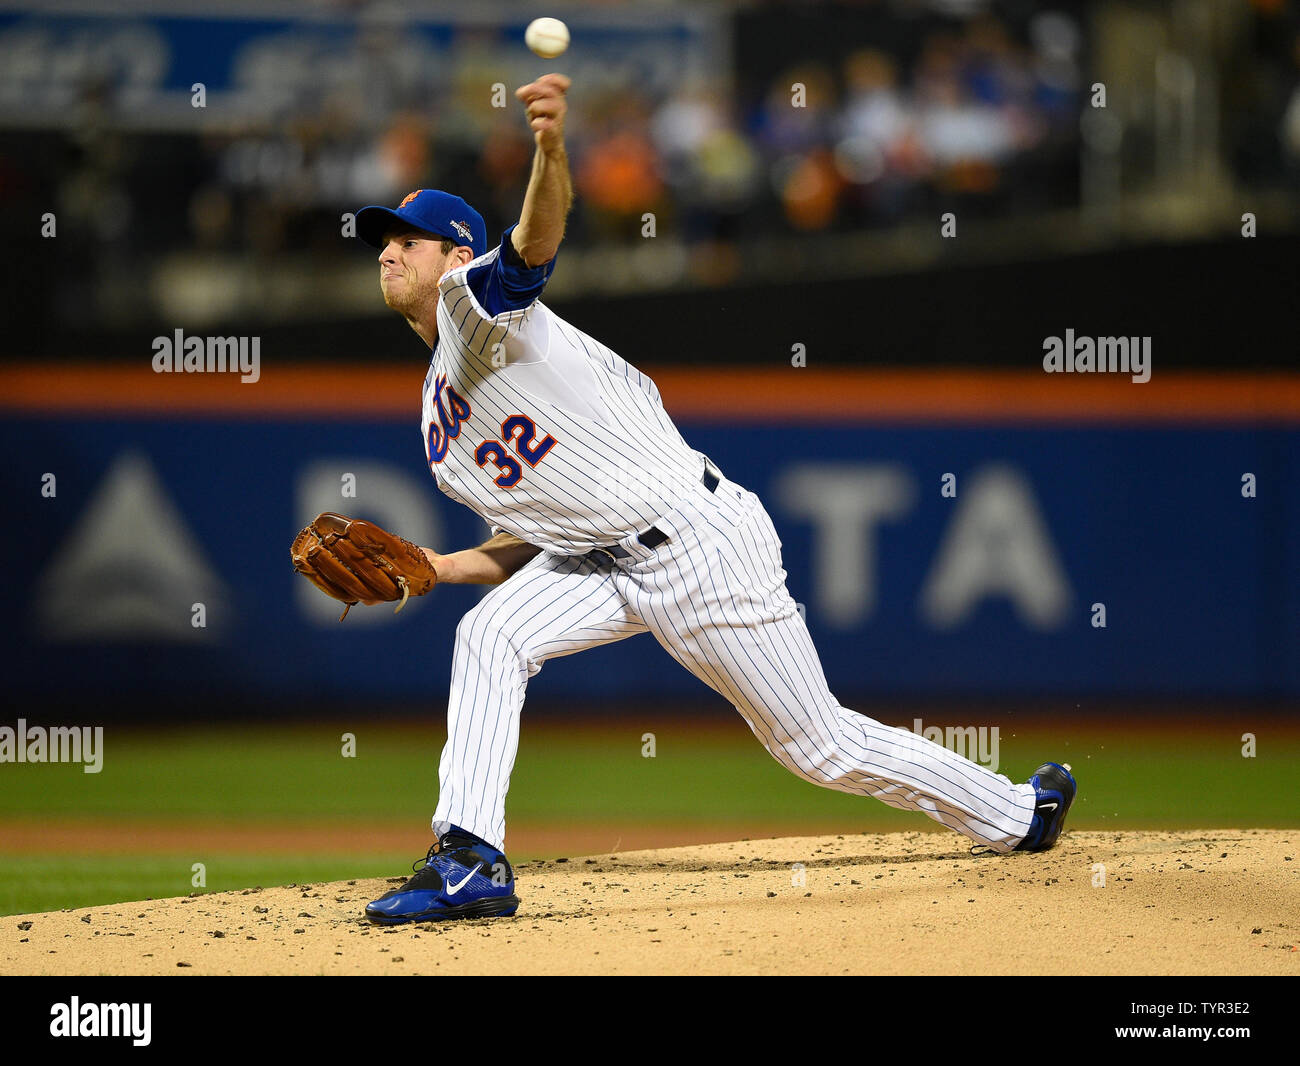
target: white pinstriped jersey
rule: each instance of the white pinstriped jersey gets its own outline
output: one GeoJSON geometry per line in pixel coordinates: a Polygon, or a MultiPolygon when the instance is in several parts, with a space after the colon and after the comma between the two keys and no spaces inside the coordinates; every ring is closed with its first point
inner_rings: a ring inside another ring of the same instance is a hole
{"type": "Polygon", "coordinates": [[[688,446],[667,416],[654,383],[602,344],[570,325],[537,300],[491,316],[480,301],[509,308],[539,294],[551,267],[525,268],[502,256],[503,245],[442,278],[437,316],[439,337],[424,388],[422,429],[429,463],[441,489],[489,522],[543,549],[506,581],[489,591],[457,626],[434,833],[457,827],[504,848],[506,796],[518,746],[520,719],[527,683],[546,660],[648,632],[697,677],[731,702],[777,761],[808,781],[924,813],[997,851],[1009,851],[1031,830],[1036,791],[902,729],[879,724],[840,705],[830,692],[807,627],[786,586],[779,536],[757,495],[723,476],[702,483],[705,457],[688,446]],[[654,525],[662,535],[646,545],[635,535],[654,525]],[[589,555],[592,548],[616,544],[622,555],[589,555]]]}
{"type": "Polygon", "coordinates": [[[470,289],[466,274],[500,256],[500,247],[443,276],[437,317],[438,339],[423,390],[422,428],[427,460],[442,492],[472,509],[491,525],[558,554],[582,554],[651,527],[701,477],[706,459],[688,446],[668,416],[655,384],[607,347],[566,322],[538,300],[521,309],[489,315],[470,289]]]}

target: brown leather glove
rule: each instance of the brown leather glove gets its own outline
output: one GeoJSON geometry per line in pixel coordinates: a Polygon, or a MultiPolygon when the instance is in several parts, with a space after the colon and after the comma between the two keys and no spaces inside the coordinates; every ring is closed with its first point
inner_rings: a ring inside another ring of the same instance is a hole
{"type": "Polygon", "coordinates": [[[410,595],[424,595],[436,585],[439,576],[418,546],[366,520],[353,519],[331,512],[323,512],[295,537],[291,549],[292,565],[326,594],[346,604],[339,621],[345,618],[351,606],[359,602],[369,605],[400,600],[395,611],[400,611],[410,595]]]}

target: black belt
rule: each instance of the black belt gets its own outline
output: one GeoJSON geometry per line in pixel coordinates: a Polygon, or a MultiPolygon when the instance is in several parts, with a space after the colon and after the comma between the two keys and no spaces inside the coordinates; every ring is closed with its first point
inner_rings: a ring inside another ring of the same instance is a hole
{"type": "MultiPolygon", "coordinates": [[[[653,550],[669,539],[669,535],[657,527],[653,526],[638,535],[638,542],[647,549],[653,550]]],[[[611,546],[592,549],[587,555],[607,555],[611,560],[631,558],[630,552],[616,544],[611,546]]],[[[707,463],[700,481],[709,493],[715,492],[721,480],[721,474],[707,463]]]]}

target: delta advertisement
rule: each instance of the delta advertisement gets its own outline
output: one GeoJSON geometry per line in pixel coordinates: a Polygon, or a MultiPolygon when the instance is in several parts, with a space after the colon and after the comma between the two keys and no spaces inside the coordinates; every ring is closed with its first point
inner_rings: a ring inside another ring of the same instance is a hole
{"type": "MultiPolygon", "coordinates": [[[[686,440],[763,499],[781,537],[789,589],[804,613],[832,688],[841,697],[1097,697],[1266,699],[1300,696],[1300,500],[1287,477],[1300,467],[1300,433],[1288,426],[1116,426],[789,424],[726,424],[697,419],[681,423],[686,440]]],[[[11,689],[23,698],[185,700],[202,694],[273,703],[343,698],[440,704],[445,698],[456,624],[485,589],[447,585],[393,613],[391,606],[357,607],[340,623],[340,607],[292,571],[288,550],[295,533],[321,510],[368,517],[440,552],[476,545],[489,535],[478,516],[440,494],[425,462],[416,419],[185,419],[160,415],[127,419],[68,414],[14,415],[0,424],[7,517],[0,535],[9,567],[0,660],[11,689]]],[[[668,703],[709,694],[644,634],[548,664],[529,686],[537,701],[595,701],[636,694],[668,703]]]]}

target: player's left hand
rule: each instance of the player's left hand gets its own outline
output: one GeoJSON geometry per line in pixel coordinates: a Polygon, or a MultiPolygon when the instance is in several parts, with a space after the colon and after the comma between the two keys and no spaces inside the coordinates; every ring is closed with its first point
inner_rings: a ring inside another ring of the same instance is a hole
{"type": "Polygon", "coordinates": [[[400,610],[410,595],[423,595],[436,586],[439,576],[427,551],[371,522],[325,511],[298,534],[291,545],[291,560],[294,567],[328,595],[346,604],[340,622],[357,602],[369,604],[399,601],[396,610],[400,610]]]}
{"type": "Polygon", "coordinates": [[[564,120],[567,109],[565,94],[571,83],[567,76],[556,73],[549,73],[528,84],[517,89],[515,94],[525,105],[527,118],[538,148],[546,154],[563,148],[564,120]]]}

